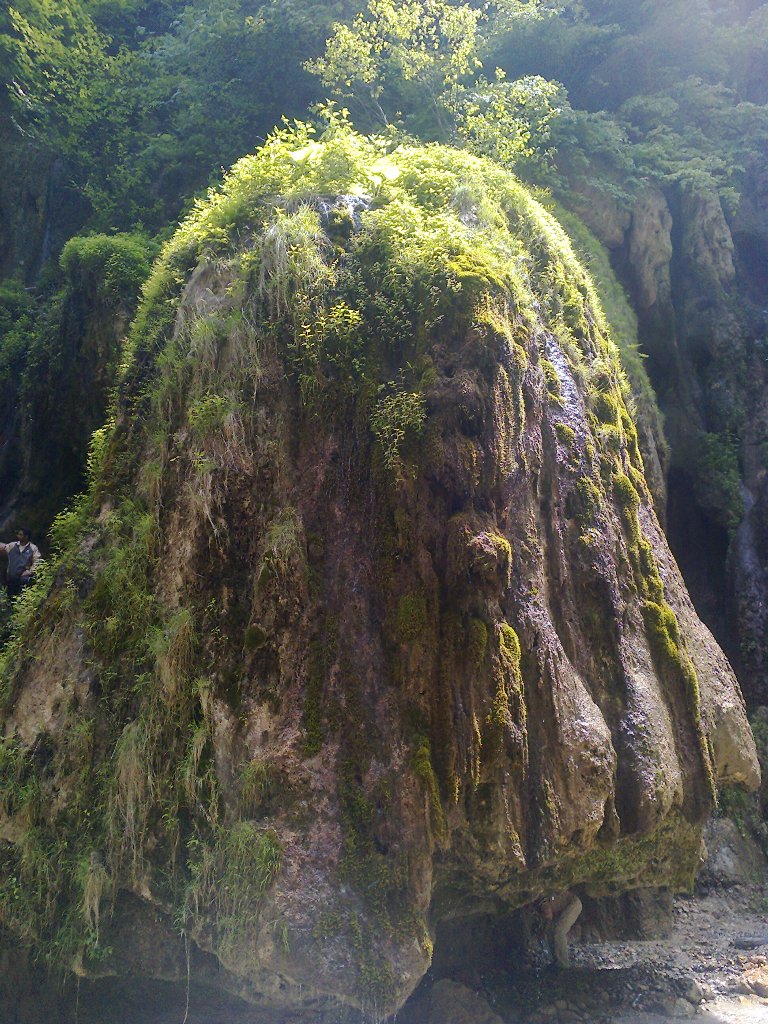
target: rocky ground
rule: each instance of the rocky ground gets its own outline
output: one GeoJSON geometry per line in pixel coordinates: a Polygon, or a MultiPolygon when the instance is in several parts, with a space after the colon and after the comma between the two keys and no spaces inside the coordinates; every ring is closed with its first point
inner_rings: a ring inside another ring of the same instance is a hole
{"type": "Polygon", "coordinates": [[[672,1020],[694,1019],[713,1024],[768,1024],[768,886],[764,883],[715,890],[706,895],[676,899],[672,929],[666,939],[573,944],[571,970],[559,973],[540,960],[511,973],[495,970],[482,974],[475,989],[444,979],[435,982],[428,999],[417,1012],[418,1024],[635,1024],[659,1024],[672,1020]]]}

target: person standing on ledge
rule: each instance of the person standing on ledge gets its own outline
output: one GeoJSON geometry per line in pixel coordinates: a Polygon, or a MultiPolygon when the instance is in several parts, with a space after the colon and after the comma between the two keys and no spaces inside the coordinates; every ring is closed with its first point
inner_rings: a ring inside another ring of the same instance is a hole
{"type": "Polygon", "coordinates": [[[19,528],[16,534],[16,540],[6,544],[0,543],[0,552],[7,554],[8,562],[6,576],[6,590],[9,598],[12,602],[20,594],[24,587],[28,585],[33,581],[35,569],[41,558],[39,549],[31,541],[28,529],[19,528]]]}
{"type": "Polygon", "coordinates": [[[573,893],[567,891],[545,899],[539,904],[539,910],[546,923],[547,940],[555,963],[558,967],[564,969],[570,967],[570,958],[568,944],[568,933],[582,912],[582,903],[578,896],[573,893]]]}

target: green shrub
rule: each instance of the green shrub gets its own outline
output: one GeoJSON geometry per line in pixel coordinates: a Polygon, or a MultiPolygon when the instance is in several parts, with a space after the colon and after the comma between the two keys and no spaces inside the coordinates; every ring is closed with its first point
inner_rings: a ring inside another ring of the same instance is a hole
{"type": "Polygon", "coordinates": [[[234,408],[233,400],[229,397],[210,394],[191,402],[187,410],[187,417],[192,433],[198,438],[202,439],[221,429],[234,408]]]}
{"type": "Polygon", "coordinates": [[[71,283],[94,281],[103,298],[115,301],[132,301],[137,297],[142,285],[149,275],[155,248],[145,236],[138,233],[129,234],[74,236],[64,245],[59,262],[62,270],[71,283]]]}

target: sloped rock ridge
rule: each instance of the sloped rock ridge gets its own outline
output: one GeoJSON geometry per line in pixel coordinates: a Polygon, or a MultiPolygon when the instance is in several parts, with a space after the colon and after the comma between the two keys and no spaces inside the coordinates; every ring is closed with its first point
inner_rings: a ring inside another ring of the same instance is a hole
{"type": "Polygon", "coordinates": [[[58,556],[17,610],[16,631],[3,656],[4,734],[0,764],[0,922],[13,941],[79,977],[81,1006],[94,994],[166,991],[205,1001],[212,991],[268,1021],[381,1019],[401,1005],[429,967],[437,924],[461,914],[504,912],[574,884],[600,895],[648,885],[689,886],[716,777],[754,787],[760,776],[740,694],[728,662],[695,614],[653,511],[621,368],[591,284],[558,224],[507,173],[466,153],[366,140],[338,121],[319,139],[303,124],[275,134],[258,154],[242,161],[181,227],[156,264],[132,332],[112,421],[93,439],[90,492],[54,525],[58,556]]]}

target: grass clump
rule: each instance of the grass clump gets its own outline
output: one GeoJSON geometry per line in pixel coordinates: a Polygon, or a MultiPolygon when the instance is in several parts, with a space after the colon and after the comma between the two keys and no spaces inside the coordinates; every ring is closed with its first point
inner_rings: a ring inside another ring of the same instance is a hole
{"type": "Polygon", "coordinates": [[[150,272],[152,259],[156,252],[155,248],[144,235],[137,232],[128,234],[75,236],[69,239],[61,252],[59,263],[66,278],[73,284],[85,280],[95,282],[101,296],[114,302],[133,301],[150,272]]]}
{"type": "Polygon", "coordinates": [[[233,411],[233,403],[231,398],[225,396],[210,394],[199,399],[190,404],[187,411],[188,422],[193,435],[199,439],[204,438],[211,433],[222,428],[233,411]]]}
{"type": "Polygon", "coordinates": [[[283,847],[278,835],[272,829],[264,829],[249,821],[239,821],[230,828],[218,826],[210,840],[191,839],[187,845],[189,881],[186,889],[184,907],[185,919],[196,924],[211,923],[214,930],[214,943],[217,953],[224,957],[235,956],[242,938],[258,923],[261,901],[282,867],[283,847]]]}
{"type": "Polygon", "coordinates": [[[244,818],[256,818],[264,804],[271,796],[275,789],[276,783],[274,768],[269,762],[258,758],[247,761],[240,771],[240,809],[244,818]]]}
{"type": "Polygon", "coordinates": [[[382,385],[379,391],[380,395],[371,414],[371,429],[379,445],[385,466],[390,470],[395,470],[401,464],[401,450],[407,438],[417,436],[421,431],[426,418],[426,408],[424,396],[417,392],[412,392],[392,390],[392,384],[382,385]]]}

